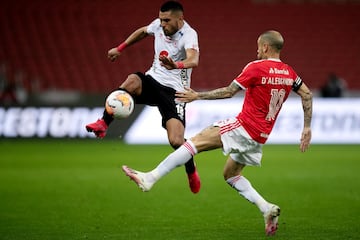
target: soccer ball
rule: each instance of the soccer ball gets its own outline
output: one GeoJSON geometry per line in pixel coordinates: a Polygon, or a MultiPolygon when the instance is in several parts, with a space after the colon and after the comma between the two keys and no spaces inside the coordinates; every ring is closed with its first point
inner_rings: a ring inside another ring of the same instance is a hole
{"type": "Polygon", "coordinates": [[[108,114],[112,115],[114,119],[121,119],[129,117],[132,112],[133,112],[134,108],[134,101],[131,95],[125,91],[123,90],[116,90],[108,95],[107,100],[106,98],[105,108],[108,114]]]}

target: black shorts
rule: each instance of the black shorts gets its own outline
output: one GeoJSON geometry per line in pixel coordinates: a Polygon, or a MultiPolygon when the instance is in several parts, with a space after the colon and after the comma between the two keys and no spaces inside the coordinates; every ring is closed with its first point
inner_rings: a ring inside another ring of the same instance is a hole
{"type": "Polygon", "coordinates": [[[146,75],[140,72],[134,73],[139,76],[142,81],[142,91],[140,96],[134,96],[135,103],[148,105],[153,106],[157,106],[160,113],[162,117],[162,125],[165,129],[166,123],[169,119],[173,118],[177,119],[182,122],[185,128],[185,109],[186,103],[176,102],[175,97],[176,90],[166,86],[163,86],[149,75],[146,75]]]}

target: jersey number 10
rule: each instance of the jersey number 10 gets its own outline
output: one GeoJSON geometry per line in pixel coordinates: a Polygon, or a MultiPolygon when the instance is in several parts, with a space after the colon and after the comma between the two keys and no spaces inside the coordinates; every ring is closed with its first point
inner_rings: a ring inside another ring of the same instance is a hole
{"type": "Polygon", "coordinates": [[[284,100],[285,94],[286,93],[284,89],[271,89],[271,97],[269,105],[269,111],[266,117],[266,120],[269,121],[275,120],[275,117],[282,105],[284,100]]]}

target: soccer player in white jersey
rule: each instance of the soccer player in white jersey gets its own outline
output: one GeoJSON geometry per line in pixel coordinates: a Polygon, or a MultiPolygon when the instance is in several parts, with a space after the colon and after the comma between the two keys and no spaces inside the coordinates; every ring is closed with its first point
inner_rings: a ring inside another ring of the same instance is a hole
{"type": "Polygon", "coordinates": [[[280,54],[284,41],[282,36],[279,32],[271,30],[263,33],[258,39],[258,60],[249,63],[229,86],[205,92],[197,92],[191,89],[176,94],[180,101],[189,102],[199,99],[219,99],[233,97],[239,90],[245,90],[245,97],[242,110],[236,117],[215,123],[187,141],[179,148],[162,161],[154,170],[145,173],[123,166],[124,172],[144,191],[149,191],[158,180],[172,170],[186,162],[196,154],[208,150],[219,148],[223,149],[224,154],[229,155],[223,173],[225,181],[241,195],[257,206],[263,215],[265,222],[265,230],[267,235],[274,235],[278,226],[278,218],[280,214],[280,208],[276,205],[268,202],[254,189],[249,181],[243,176],[242,171],[245,166],[259,166],[262,158],[262,145],[267,141],[281,108],[291,91],[295,92],[301,97],[304,115],[304,123],[300,143],[300,149],[303,153],[308,147],[311,139],[312,93],[301,79],[291,67],[280,60],[280,54]]]}
{"type": "MultiPolygon", "coordinates": [[[[166,129],[170,145],[175,149],[181,146],[185,141],[184,137],[185,125],[185,107],[186,103],[174,100],[176,91],[184,91],[186,87],[190,87],[192,67],[198,67],[199,57],[198,34],[184,19],[182,6],[179,2],[173,1],[167,1],[161,7],[159,13],[159,17],[149,24],[136,30],[122,43],[118,46],[108,51],[108,58],[114,62],[125,48],[149,36],[154,36],[154,58],[153,63],[149,70],[145,73],[138,72],[129,75],[119,88],[128,92],[134,97],[135,103],[157,106],[162,117],[162,126],[166,129]]],[[[106,134],[108,127],[114,118],[104,110],[102,118],[93,123],[86,125],[87,131],[92,132],[99,138],[103,138],[106,134]]],[[[193,193],[197,193],[200,189],[200,179],[192,157],[185,165],[190,188],[193,193]]]]}

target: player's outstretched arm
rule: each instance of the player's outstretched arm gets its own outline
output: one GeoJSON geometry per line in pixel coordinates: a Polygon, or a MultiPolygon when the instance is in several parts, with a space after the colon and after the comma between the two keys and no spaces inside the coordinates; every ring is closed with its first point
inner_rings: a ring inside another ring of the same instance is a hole
{"type": "Polygon", "coordinates": [[[118,46],[110,49],[108,52],[108,59],[109,57],[110,61],[114,61],[120,56],[123,49],[141,40],[147,36],[148,36],[147,29],[147,27],[145,26],[136,30],[122,43],[118,46]]]}
{"type": "Polygon", "coordinates": [[[232,82],[229,86],[216,89],[210,91],[198,92],[195,91],[189,88],[186,88],[187,91],[183,92],[176,92],[175,96],[176,96],[178,101],[185,102],[191,102],[195,100],[208,100],[221,99],[230,98],[234,96],[237,92],[241,90],[241,88],[234,82],[232,82]]]}
{"type": "Polygon", "coordinates": [[[297,94],[301,96],[302,101],[302,105],[304,114],[304,125],[301,137],[300,145],[300,149],[302,152],[306,151],[310,144],[311,138],[311,129],[312,109],[312,94],[308,87],[303,83],[297,92],[297,94]]]}

